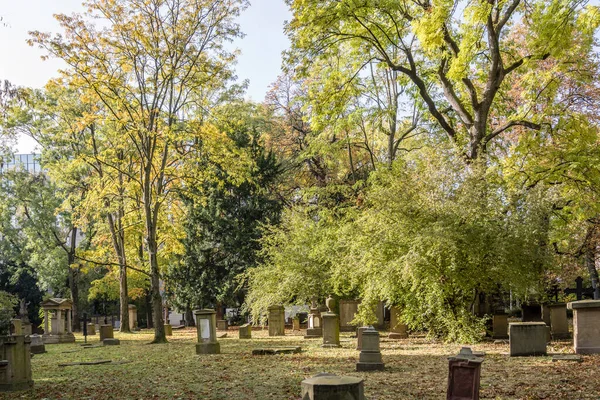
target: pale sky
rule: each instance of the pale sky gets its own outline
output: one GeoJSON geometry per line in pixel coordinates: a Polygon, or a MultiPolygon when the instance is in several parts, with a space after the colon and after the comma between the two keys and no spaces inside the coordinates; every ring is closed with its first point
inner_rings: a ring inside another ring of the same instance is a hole
{"type": "MultiPolygon", "coordinates": [[[[6,79],[17,85],[40,88],[51,78],[57,75],[57,71],[62,65],[58,60],[41,61],[42,50],[28,46],[26,42],[29,31],[37,30],[45,32],[60,33],[58,24],[52,16],[58,13],[70,14],[83,11],[82,0],[0,0],[0,15],[8,26],[0,26],[0,80],[6,79]]],[[[251,5],[240,17],[239,22],[246,37],[234,43],[242,52],[236,67],[237,74],[240,80],[249,79],[248,98],[257,101],[262,101],[270,84],[274,82],[280,72],[282,51],[289,47],[289,42],[283,31],[283,22],[292,18],[283,0],[251,0],[251,5]]],[[[29,153],[33,151],[35,144],[30,138],[20,138],[17,153],[29,153]]]]}

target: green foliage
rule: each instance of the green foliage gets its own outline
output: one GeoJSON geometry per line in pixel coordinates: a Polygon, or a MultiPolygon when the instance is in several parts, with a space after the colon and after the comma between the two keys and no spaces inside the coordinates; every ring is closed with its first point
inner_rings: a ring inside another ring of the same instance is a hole
{"type": "Polygon", "coordinates": [[[0,335],[7,335],[10,331],[10,322],[11,318],[15,315],[14,308],[18,303],[18,299],[13,295],[4,291],[0,291],[0,335]]]}

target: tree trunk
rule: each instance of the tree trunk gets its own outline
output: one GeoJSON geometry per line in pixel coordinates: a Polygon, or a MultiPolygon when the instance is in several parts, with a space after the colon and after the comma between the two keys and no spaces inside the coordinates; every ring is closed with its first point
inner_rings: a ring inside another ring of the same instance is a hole
{"type": "Polygon", "coordinates": [[[151,299],[151,292],[147,292],[145,297],[147,314],[147,328],[152,330],[153,326],[153,309],[151,299]]]}
{"type": "Polygon", "coordinates": [[[185,313],[185,317],[186,325],[187,327],[191,327],[195,326],[194,317],[193,311],[192,311],[190,307],[187,307],[185,313]]]}
{"type": "Polygon", "coordinates": [[[131,333],[130,327],[129,314],[128,308],[129,302],[128,292],[127,275],[127,268],[122,265],[119,268],[120,295],[120,332],[124,332],[131,333]]]}
{"type": "Polygon", "coordinates": [[[148,239],[148,248],[151,273],[151,287],[152,297],[153,313],[155,324],[154,331],[155,329],[155,335],[152,343],[167,343],[165,332],[163,313],[163,304],[162,297],[160,293],[160,277],[158,268],[157,249],[156,235],[154,227],[150,224],[148,239]]]}
{"type": "Polygon", "coordinates": [[[73,227],[71,231],[70,245],[68,254],[69,282],[69,287],[71,295],[71,299],[73,303],[72,308],[72,329],[75,331],[81,331],[81,326],[79,314],[79,303],[78,278],[79,268],[74,268],[73,266],[75,262],[76,239],[77,235],[77,228],[73,227]]]}

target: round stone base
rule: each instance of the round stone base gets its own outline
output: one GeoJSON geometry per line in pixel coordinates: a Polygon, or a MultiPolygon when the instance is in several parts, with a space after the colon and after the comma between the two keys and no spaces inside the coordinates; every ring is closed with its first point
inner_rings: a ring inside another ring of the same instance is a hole
{"type": "Polygon", "coordinates": [[[218,343],[197,343],[196,346],[196,354],[220,354],[220,344],[218,343]]]}

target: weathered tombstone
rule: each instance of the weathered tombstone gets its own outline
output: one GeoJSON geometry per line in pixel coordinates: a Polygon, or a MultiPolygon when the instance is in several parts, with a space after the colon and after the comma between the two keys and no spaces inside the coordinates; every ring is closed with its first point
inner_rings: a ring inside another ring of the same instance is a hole
{"type": "Polygon", "coordinates": [[[239,332],[239,339],[251,339],[252,337],[252,328],[251,324],[248,324],[248,323],[241,326],[240,325],[239,332]]]}
{"type": "Polygon", "coordinates": [[[314,376],[301,382],[302,400],[365,400],[364,393],[364,385],[362,379],[354,377],[339,377],[332,374],[321,373],[314,376]]]}
{"type": "Polygon", "coordinates": [[[335,347],[340,347],[340,343],[339,338],[340,329],[338,319],[338,315],[332,312],[321,313],[323,324],[323,342],[322,347],[328,348],[335,347]]]}
{"type": "Polygon", "coordinates": [[[27,307],[30,303],[26,303],[24,299],[20,299],[20,308],[18,317],[22,322],[22,334],[26,336],[31,335],[32,333],[32,325],[28,317],[27,307]]]}
{"type": "Polygon", "coordinates": [[[370,326],[365,326],[357,328],[357,345],[356,349],[359,350],[361,350],[362,346],[362,339],[364,331],[370,328],[373,328],[370,326]]]}
{"type": "Polygon", "coordinates": [[[542,309],[540,304],[527,304],[529,305],[522,304],[522,322],[538,322],[543,321],[542,316],[542,309]]]}
{"type": "Polygon", "coordinates": [[[547,328],[545,322],[522,322],[518,323],[509,323],[509,330],[510,356],[544,356],[548,353],[546,352],[547,338],[547,328]]]}
{"type": "Polygon", "coordinates": [[[546,303],[542,303],[541,306],[541,313],[542,321],[546,323],[546,325],[550,327],[551,323],[550,309],[548,304],[546,303]]]}
{"type": "Polygon", "coordinates": [[[223,331],[227,331],[228,329],[228,321],[226,320],[217,320],[217,330],[223,331]]]}
{"type": "Polygon", "coordinates": [[[359,361],[356,365],[356,371],[365,371],[384,370],[384,364],[382,360],[380,349],[380,342],[379,333],[373,327],[370,327],[362,332],[362,340],[361,349],[359,357],[359,361]]]}
{"type": "Polygon", "coordinates": [[[128,307],[128,312],[130,328],[132,330],[137,330],[139,329],[138,324],[137,307],[133,304],[129,304],[128,307]]]}
{"type": "MultiPolygon", "coordinates": [[[[351,324],[358,310],[358,306],[360,303],[360,301],[354,300],[340,300],[339,305],[339,318],[340,330],[347,332],[354,331],[357,327],[351,324]]],[[[330,313],[336,310],[329,310],[330,313]]]]}
{"type": "Polygon", "coordinates": [[[75,343],[75,338],[72,332],[71,315],[72,305],[72,301],[68,299],[56,298],[51,298],[41,303],[41,306],[44,312],[44,341],[46,344],[65,343],[75,343]]]}
{"type": "Polygon", "coordinates": [[[220,345],[217,341],[216,334],[216,311],[212,309],[202,309],[200,310],[195,310],[194,313],[196,317],[197,337],[198,342],[196,345],[196,354],[220,354],[220,345]]]}
{"type": "Polygon", "coordinates": [[[551,335],[553,339],[566,339],[570,338],[569,328],[568,324],[567,313],[567,307],[565,303],[558,303],[554,304],[548,305],[550,318],[550,323],[551,335]]]}
{"type": "Polygon", "coordinates": [[[88,323],[87,326],[87,332],[89,336],[95,336],[96,334],[96,325],[93,323],[88,323]]]}
{"type": "Polygon", "coordinates": [[[461,350],[457,356],[449,357],[449,369],[447,395],[447,400],[479,400],[481,364],[485,359],[475,356],[472,352],[470,348],[466,347],[461,350]]]}
{"type": "Polygon", "coordinates": [[[574,346],[576,354],[595,354],[600,353],[600,300],[582,300],[568,303],[568,308],[573,310],[574,346]]]}
{"type": "Polygon", "coordinates": [[[107,338],[102,341],[104,343],[102,344],[108,346],[113,345],[120,345],[120,340],[115,338],[107,338]]]}
{"type": "Polygon", "coordinates": [[[390,311],[390,333],[388,337],[391,339],[401,339],[408,338],[407,327],[401,320],[401,311],[397,306],[393,306],[390,311]]]}
{"type": "Polygon", "coordinates": [[[296,316],[292,318],[292,330],[295,331],[299,331],[300,329],[300,320],[298,316],[296,316]]]}
{"type": "Polygon", "coordinates": [[[322,337],[322,324],[321,309],[317,305],[316,301],[313,301],[308,318],[308,324],[306,334],[304,337],[305,339],[316,338],[322,337]]]}
{"type": "Polygon", "coordinates": [[[164,324],[165,336],[172,336],[173,334],[173,332],[172,325],[168,324],[164,324]]]}
{"type": "Polygon", "coordinates": [[[33,334],[29,336],[31,340],[30,345],[30,350],[32,354],[41,354],[46,352],[45,347],[42,335],[33,334]]]}
{"type": "Polygon", "coordinates": [[[102,343],[105,339],[110,339],[114,338],[114,329],[112,325],[106,324],[102,324],[104,325],[100,325],[99,334],[99,338],[102,343]]]}
{"type": "Polygon", "coordinates": [[[30,346],[31,338],[21,335],[15,336],[4,336],[0,337],[0,392],[27,390],[33,387],[33,382],[31,372],[31,357],[30,346]]]}
{"type": "Polygon", "coordinates": [[[269,336],[285,336],[285,313],[283,305],[274,305],[269,307],[268,308],[268,330],[269,336]]]}
{"type": "Polygon", "coordinates": [[[504,339],[508,338],[508,315],[504,313],[496,313],[492,319],[492,338],[497,339],[504,339]]]}

